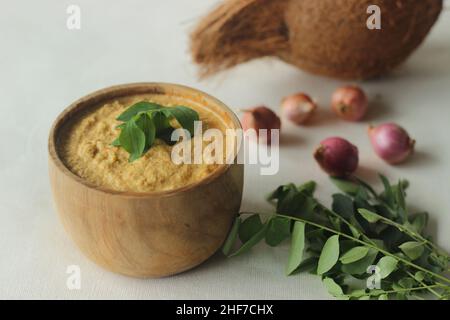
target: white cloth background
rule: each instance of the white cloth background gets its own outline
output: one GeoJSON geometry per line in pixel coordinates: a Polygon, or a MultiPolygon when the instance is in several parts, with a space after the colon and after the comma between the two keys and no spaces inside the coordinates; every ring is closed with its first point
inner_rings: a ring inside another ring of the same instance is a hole
{"type": "MultiPolygon", "coordinates": [[[[288,299],[325,299],[329,298],[318,277],[307,274],[287,278],[283,275],[288,249],[287,245],[273,249],[261,244],[249,254],[229,260],[216,256],[196,269],[170,278],[151,280],[138,280],[110,273],[99,268],[84,257],[66,235],[53,209],[47,174],[47,137],[52,121],[72,101],[97,89],[115,84],[143,81],[159,81],[180,83],[204,90],[236,109],[263,103],[277,109],[281,98],[297,91],[310,92],[327,111],[331,91],[343,82],[309,75],[279,61],[266,59],[240,66],[213,79],[199,82],[188,52],[188,33],[197,19],[215,4],[211,1],[152,0],[100,1],[76,0],[2,1],[0,17],[0,298],[62,298],[176,299],[187,298],[246,299],[261,298],[288,299]],[[81,6],[82,22],[80,31],[69,31],[66,27],[66,8],[70,3],[81,6]],[[79,265],[81,269],[81,290],[67,290],[67,265],[79,265]]],[[[325,115],[312,126],[300,129],[284,122],[281,152],[281,166],[279,174],[274,176],[259,176],[257,167],[246,166],[243,210],[269,210],[263,199],[264,195],[279,185],[291,181],[298,183],[312,179],[318,181],[320,198],[328,202],[334,188],[312,160],[312,151],[321,139],[331,135],[339,135],[351,140],[361,149],[360,175],[372,181],[379,170],[393,179],[404,177],[411,181],[410,202],[413,206],[431,211],[431,232],[443,247],[450,250],[450,128],[450,12],[446,11],[423,46],[400,68],[387,78],[362,83],[372,98],[379,96],[368,119],[374,123],[393,120],[405,126],[417,140],[417,154],[405,165],[392,167],[385,164],[373,154],[366,135],[367,123],[349,124],[325,115]]]]}

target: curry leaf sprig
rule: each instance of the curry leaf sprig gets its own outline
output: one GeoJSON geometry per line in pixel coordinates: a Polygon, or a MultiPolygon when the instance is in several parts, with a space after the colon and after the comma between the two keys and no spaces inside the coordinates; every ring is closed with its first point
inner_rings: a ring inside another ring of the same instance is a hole
{"type": "Polygon", "coordinates": [[[427,292],[439,299],[450,299],[450,279],[444,275],[449,269],[450,256],[433,243],[424,233],[428,220],[428,213],[424,212],[409,214],[405,200],[408,181],[402,180],[393,186],[386,177],[379,175],[385,189],[379,194],[368,184],[357,178],[349,180],[332,178],[341,193],[334,194],[331,209],[327,208],[314,198],[315,183],[311,182],[298,186],[291,184],[280,186],[267,199],[276,205],[276,212],[263,222],[260,215],[247,212],[239,214],[221,251],[229,257],[244,253],[263,239],[269,246],[276,246],[285,240],[290,239],[291,245],[285,273],[289,275],[304,271],[319,275],[330,294],[342,299],[423,299],[423,293],[427,292]],[[242,244],[234,251],[238,237],[242,244]],[[252,214],[244,220],[242,216],[252,214]]]}
{"type": "Polygon", "coordinates": [[[156,138],[162,139],[168,144],[173,144],[170,138],[172,133],[175,128],[171,126],[170,122],[173,118],[178,122],[181,127],[189,132],[190,136],[194,136],[194,122],[199,120],[199,114],[194,110],[184,106],[180,106],[166,107],[155,103],[142,101],[134,104],[116,118],[123,123],[116,127],[121,130],[119,137],[112,142],[113,146],[121,147],[130,154],[129,161],[132,162],[138,159],[150,149],[156,138]]]}

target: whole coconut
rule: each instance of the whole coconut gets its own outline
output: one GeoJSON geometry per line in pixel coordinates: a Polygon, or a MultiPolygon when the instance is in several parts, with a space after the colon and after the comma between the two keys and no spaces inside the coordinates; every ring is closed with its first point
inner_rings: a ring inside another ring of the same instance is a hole
{"type": "Polygon", "coordinates": [[[436,21],[442,9],[443,0],[227,0],[201,21],[191,36],[193,59],[202,66],[202,75],[208,75],[246,61],[263,56],[275,56],[302,69],[314,73],[344,79],[359,79],[375,77],[384,74],[404,61],[422,42],[436,21]],[[367,26],[368,17],[367,8],[372,5],[377,5],[381,10],[381,29],[370,30],[367,26]]]}

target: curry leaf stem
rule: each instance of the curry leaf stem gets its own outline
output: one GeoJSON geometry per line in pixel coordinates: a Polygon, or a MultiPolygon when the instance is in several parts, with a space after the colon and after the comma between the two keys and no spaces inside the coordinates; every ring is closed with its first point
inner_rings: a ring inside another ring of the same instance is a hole
{"type": "MultiPolygon", "coordinates": [[[[281,217],[288,219],[305,223],[330,232],[341,236],[359,243],[368,247],[376,250],[382,253],[387,256],[390,256],[399,261],[416,269],[424,272],[429,274],[434,277],[443,281],[450,284],[450,279],[447,278],[427,269],[420,266],[403,258],[397,256],[377,246],[361,240],[349,235],[313,222],[308,220],[303,219],[287,215],[277,213],[276,216],[281,217]]],[[[253,213],[251,212],[244,212],[247,213],[253,213]]]]}

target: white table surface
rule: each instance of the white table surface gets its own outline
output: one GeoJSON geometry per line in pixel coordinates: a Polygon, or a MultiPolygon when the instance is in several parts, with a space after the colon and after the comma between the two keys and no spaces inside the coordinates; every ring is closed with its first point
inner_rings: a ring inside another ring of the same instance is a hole
{"type": "MultiPolygon", "coordinates": [[[[0,151],[0,298],[55,298],[59,299],[102,298],[135,299],[265,299],[325,299],[329,298],[318,277],[307,274],[286,278],[283,271],[288,251],[288,245],[273,249],[261,244],[249,254],[227,260],[218,255],[194,270],[168,278],[152,280],[140,280],[117,275],[101,269],[84,257],[65,233],[53,208],[47,173],[47,137],[52,121],[72,101],[97,89],[116,84],[143,81],[158,81],[180,83],[204,90],[237,109],[264,103],[276,109],[282,96],[302,90],[310,93],[328,110],[327,104],[332,90],[343,82],[309,75],[279,61],[267,59],[252,62],[205,81],[198,81],[195,67],[190,61],[187,35],[198,18],[213,6],[213,0],[184,1],[176,0],[89,1],[85,0],[31,1],[0,1],[0,151]],[[69,4],[78,4],[81,8],[82,25],[80,31],[69,31],[66,27],[66,9],[69,4]],[[81,272],[81,290],[68,290],[66,269],[68,265],[79,265],[81,272]]],[[[285,123],[282,140],[280,173],[274,176],[259,176],[257,166],[246,166],[243,210],[267,210],[271,207],[264,202],[263,196],[279,185],[291,181],[298,183],[312,179],[319,183],[318,196],[328,203],[334,188],[312,160],[311,152],[321,139],[331,135],[340,135],[353,141],[360,149],[361,161],[360,175],[374,182],[377,170],[394,179],[405,177],[412,181],[409,195],[411,206],[431,211],[431,231],[442,246],[450,251],[450,11],[445,11],[424,45],[400,68],[387,78],[361,83],[371,97],[381,96],[373,104],[369,120],[374,123],[393,120],[405,126],[418,141],[416,154],[407,164],[396,167],[387,166],[373,154],[366,135],[367,123],[351,124],[339,121],[324,112],[312,127],[298,128],[285,123]]]]}

